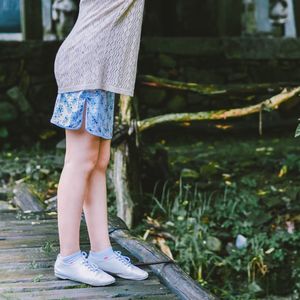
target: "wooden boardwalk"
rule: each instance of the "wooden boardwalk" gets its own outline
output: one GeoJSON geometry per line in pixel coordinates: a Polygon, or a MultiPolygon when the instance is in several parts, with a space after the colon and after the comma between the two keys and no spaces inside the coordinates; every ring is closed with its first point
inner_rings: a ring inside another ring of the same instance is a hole
{"type": "MultiPolygon", "coordinates": [[[[152,300],[173,299],[180,299],[177,295],[164,285],[148,266],[140,266],[149,273],[148,279],[141,281],[128,280],[116,277],[116,282],[112,285],[101,287],[92,287],[81,283],[68,280],[61,280],[56,278],[53,273],[53,266],[58,250],[58,242],[57,221],[55,215],[41,214],[22,214],[8,211],[0,213],[0,299],[79,299],[107,299],[116,298],[121,300],[138,299],[152,300]]],[[[88,237],[85,222],[82,220],[81,229],[81,244],[82,250],[88,253],[89,247],[88,237]]],[[[136,263],[137,259],[111,237],[111,240],[114,250],[121,250],[122,254],[130,257],[132,262],[136,263]]]]}

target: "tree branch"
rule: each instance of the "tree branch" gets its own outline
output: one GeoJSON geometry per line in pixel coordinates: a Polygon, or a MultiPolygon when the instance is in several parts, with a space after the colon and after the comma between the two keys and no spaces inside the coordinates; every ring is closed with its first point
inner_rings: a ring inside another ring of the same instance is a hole
{"type": "Polygon", "coordinates": [[[159,88],[165,88],[178,90],[195,92],[202,95],[213,95],[242,94],[261,93],[263,92],[268,93],[280,90],[287,86],[298,86],[294,83],[259,83],[247,84],[223,85],[208,84],[188,83],[161,78],[155,76],[149,75],[141,75],[138,77],[142,85],[159,88]]]}
{"type": "Polygon", "coordinates": [[[300,86],[298,86],[289,90],[285,89],[279,94],[272,97],[260,103],[246,107],[226,110],[221,110],[205,112],[191,113],[181,113],[169,114],[153,117],[147,119],[141,120],[137,122],[137,127],[140,132],[146,130],[162,123],[177,122],[204,121],[202,120],[223,120],[229,118],[234,118],[241,117],[252,114],[260,112],[262,110],[272,110],[277,109],[279,105],[285,102],[293,97],[300,92],[300,86]]]}

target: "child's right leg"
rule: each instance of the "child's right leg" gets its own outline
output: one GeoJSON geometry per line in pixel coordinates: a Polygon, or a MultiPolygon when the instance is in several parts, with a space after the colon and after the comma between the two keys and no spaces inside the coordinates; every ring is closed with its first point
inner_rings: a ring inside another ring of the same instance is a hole
{"type": "Polygon", "coordinates": [[[90,134],[82,128],[78,130],[66,130],[66,146],[65,163],[60,178],[57,194],[57,201],[58,223],[60,247],[60,255],[66,256],[80,250],[79,239],[80,223],[84,200],[86,195],[87,184],[90,176],[97,162],[99,147],[99,138],[90,134]]]}

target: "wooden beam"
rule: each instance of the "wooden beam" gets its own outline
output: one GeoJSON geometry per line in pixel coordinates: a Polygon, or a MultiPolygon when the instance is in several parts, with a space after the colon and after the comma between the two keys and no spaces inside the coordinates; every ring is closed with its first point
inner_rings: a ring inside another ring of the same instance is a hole
{"type": "Polygon", "coordinates": [[[20,0],[21,22],[21,26],[22,30],[23,40],[43,40],[43,32],[42,11],[42,7],[41,0],[20,0]]]}
{"type": "MultiPolygon", "coordinates": [[[[122,229],[110,232],[110,236],[121,246],[127,250],[141,262],[145,263],[162,282],[166,286],[181,299],[186,300],[209,300],[218,299],[213,295],[207,291],[198,283],[194,280],[166,255],[155,247],[155,245],[149,243],[137,237],[132,236],[129,231],[122,229]],[[157,263],[162,261],[170,261],[167,263],[157,263]]],[[[110,225],[110,229],[114,226],[110,225]]]]}

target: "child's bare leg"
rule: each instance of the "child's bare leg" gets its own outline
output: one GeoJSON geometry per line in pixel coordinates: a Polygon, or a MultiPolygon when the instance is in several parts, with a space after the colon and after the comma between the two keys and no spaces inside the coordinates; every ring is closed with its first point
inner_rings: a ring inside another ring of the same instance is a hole
{"type": "Polygon", "coordinates": [[[108,233],[107,199],[106,172],[110,158],[110,148],[111,140],[101,138],[100,141],[99,154],[97,163],[90,178],[86,197],[84,202],[83,207],[88,228],[91,246],[92,251],[98,252],[106,248],[111,246],[111,245],[108,233]]]}
{"type": "Polygon", "coordinates": [[[61,174],[57,193],[58,199],[57,203],[59,236],[60,246],[60,253],[62,256],[66,256],[80,250],[79,238],[81,214],[83,206],[83,202],[86,195],[87,184],[91,174],[97,162],[99,147],[99,137],[94,136],[89,133],[83,128],[76,130],[66,130],[66,150],[64,167],[61,174]]]}

